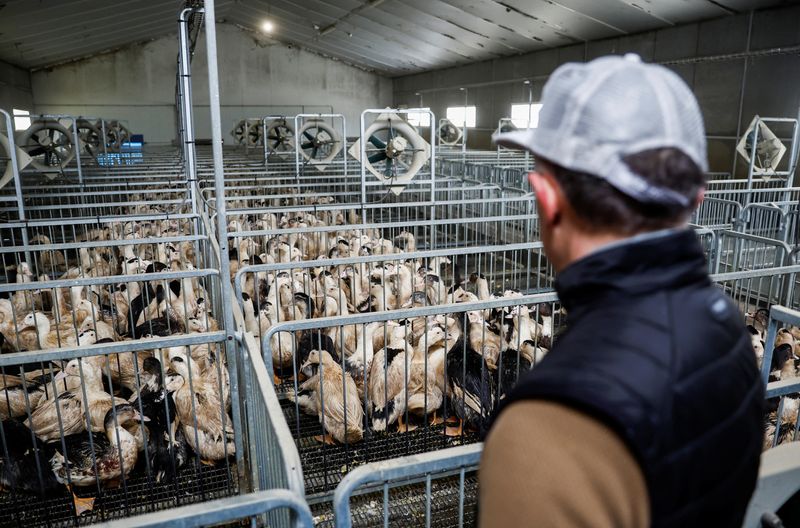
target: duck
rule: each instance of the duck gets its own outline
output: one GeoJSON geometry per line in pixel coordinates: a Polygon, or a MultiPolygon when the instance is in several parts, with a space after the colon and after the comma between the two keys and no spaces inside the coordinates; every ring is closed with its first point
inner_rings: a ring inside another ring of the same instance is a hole
{"type": "Polygon", "coordinates": [[[2,393],[0,393],[0,419],[5,420],[24,416],[37,407],[46,396],[50,377],[44,374],[40,375],[26,373],[24,377],[6,374],[0,377],[0,383],[2,383],[2,393]]]}
{"type": "MultiPolygon", "coordinates": [[[[503,349],[504,345],[501,335],[504,334],[502,327],[499,333],[495,331],[495,327],[487,323],[479,311],[472,311],[467,313],[467,331],[470,347],[484,357],[488,365],[493,369],[496,362],[497,358],[503,349]]],[[[510,333],[505,333],[505,335],[510,335],[510,333]]]]}
{"type": "MultiPolygon", "coordinates": [[[[257,313],[255,309],[252,297],[246,293],[242,293],[242,309],[245,322],[245,327],[247,331],[258,337],[264,336],[272,324],[269,316],[269,311],[266,306],[261,306],[257,313]]],[[[271,305],[267,300],[267,304],[271,305]]]]}
{"type": "MultiPolygon", "coordinates": [[[[66,259],[64,253],[58,250],[47,250],[40,253],[39,271],[44,270],[52,275],[65,272],[66,266],[66,259]]],[[[50,245],[51,241],[49,237],[43,234],[38,234],[29,241],[29,245],[50,245]]]]}
{"type": "Polygon", "coordinates": [[[306,362],[300,369],[305,373],[314,373],[298,387],[297,401],[306,412],[317,414],[325,432],[324,435],[315,438],[328,444],[339,443],[354,443],[362,440],[364,415],[357,387],[353,379],[340,366],[326,350],[311,350],[306,362]]]}
{"type": "MultiPolygon", "coordinates": [[[[110,379],[114,389],[124,388],[131,393],[136,393],[138,388],[137,373],[143,371],[144,361],[152,354],[149,352],[126,352],[116,354],[92,356],[84,359],[99,368],[105,377],[110,379]]],[[[97,340],[94,331],[90,330],[79,335],[80,344],[103,344],[113,341],[108,338],[97,340]]]]}
{"type": "Polygon", "coordinates": [[[41,401],[26,420],[26,425],[32,429],[41,440],[51,442],[59,440],[62,434],[66,436],[80,433],[86,430],[87,420],[84,412],[89,411],[89,422],[93,432],[103,431],[105,413],[116,404],[126,404],[126,400],[113,397],[104,391],[101,370],[94,364],[86,359],[71,359],[65,368],[56,375],[55,380],[60,385],[60,380],[65,380],[69,389],[41,401]]]}
{"type": "Polygon", "coordinates": [[[183,384],[182,377],[174,375],[163,376],[161,363],[156,357],[148,357],[144,360],[141,372],[141,389],[138,395],[131,395],[131,403],[134,408],[149,419],[146,425],[146,447],[139,446],[140,451],[145,451],[156,482],[170,482],[174,480],[177,470],[185,464],[188,459],[188,448],[182,428],[178,427],[177,412],[172,394],[183,384]]]}
{"type": "Polygon", "coordinates": [[[751,338],[751,344],[758,363],[759,369],[761,368],[764,354],[765,350],[764,349],[765,344],[761,337],[761,335],[756,328],[752,325],[748,325],[746,327],[751,338]]]}
{"type": "Polygon", "coordinates": [[[452,404],[454,415],[459,419],[459,426],[455,429],[448,428],[448,435],[461,436],[465,422],[469,428],[484,434],[488,425],[488,419],[494,408],[496,390],[494,384],[494,378],[484,358],[470,346],[465,338],[461,337],[447,354],[446,359],[446,373],[448,389],[448,397],[452,404]]]}
{"type": "Polygon", "coordinates": [[[155,337],[157,336],[164,337],[185,332],[185,328],[182,322],[176,318],[171,314],[165,314],[154,318],[146,320],[134,328],[130,333],[128,337],[133,339],[137,339],[149,336],[155,337]]]}
{"type": "Polygon", "coordinates": [[[51,496],[59,489],[60,485],[53,472],[45,469],[49,469],[49,461],[57,453],[53,445],[45,443],[35,436],[30,429],[20,422],[15,420],[3,420],[0,424],[0,488],[7,491],[34,493],[42,497],[51,496]]]}
{"type": "Polygon", "coordinates": [[[345,367],[347,371],[354,379],[359,387],[359,392],[363,394],[363,390],[366,376],[374,357],[374,338],[377,331],[383,326],[383,322],[374,322],[366,325],[363,329],[355,352],[346,358],[346,363],[345,367]]]}
{"type": "Polygon", "coordinates": [[[469,281],[474,284],[477,290],[477,296],[479,300],[484,301],[489,300],[491,296],[488,281],[484,275],[479,273],[471,273],[469,281]]]}
{"type": "MultiPolygon", "coordinates": [[[[69,487],[91,487],[102,483],[127,478],[137,463],[138,451],[136,438],[125,428],[132,423],[150,420],[140,415],[132,405],[127,403],[108,410],[103,419],[103,434],[95,433],[90,436],[84,435],[72,435],[64,438],[64,451],[57,451],[50,461],[50,466],[58,482],[69,487]]],[[[84,511],[93,507],[94,498],[80,499],[73,494],[78,515],[84,511]]]]}
{"type": "Polygon", "coordinates": [[[396,398],[403,393],[407,386],[413,352],[407,340],[408,329],[404,326],[392,327],[389,343],[382,349],[375,353],[369,369],[368,384],[368,392],[373,430],[380,432],[385,431],[388,426],[400,420],[399,427],[404,428],[401,416],[403,409],[399,410],[395,408],[396,398]]]}
{"type": "Polygon", "coordinates": [[[503,351],[499,356],[496,364],[492,371],[495,387],[497,391],[497,399],[500,400],[504,399],[514,386],[520,377],[526,372],[541,361],[547,353],[547,350],[536,345],[534,341],[530,340],[525,340],[517,349],[513,348],[509,348],[503,351]]]}
{"type": "Polygon", "coordinates": [[[445,362],[447,346],[445,342],[453,337],[448,335],[445,329],[439,326],[435,326],[419,340],[412,357],[406,393],[395,398],[395,408],[406,406],[409,413],[417,417],[424,417],[434,412],[431,424],[438,425],[442,421],[435,414],[442,406],[446,390],[445,381],[445,362]]]}
{"type": "Polygon", "coordinates": [[[177,415],[187,442],[192,449],[207,463],[212,464],[235,454],[234,436],[232,421],[223,408],[223,396],[218,385],[202,374],[197,361],[192,360],[190,355],[171,351],[169,359],[172,369],[183,378],[183,383],[173,394],[177,415]]]}
{"type": "Polygon", "coordinates": [[[766,337],[766,333],[770,317],[770,311],[764,308],[759,308],[754,311],[745,313],[745,319],[751,321],[750,323],[760,335],[763,342],[766,337]]]}
{"type": "Polygon", "coordinates": [[[45,350],[76,345],[77,334],[71,326],[65,325],[57,326],[51,330],[51,322],[47,315],[41,312],[31,312],[26,315],[22,322],[23,330],[17,334],[20,350],[25,351],[45,350]]]}
{"type": "Polygon", "coordinates": [[[797,377],[797,361],[795,358],[792,344],[788,343],[783,343],[776,346],[773,352],[770,370],[770,381],[779,380],[783,380],[797,377]]]}

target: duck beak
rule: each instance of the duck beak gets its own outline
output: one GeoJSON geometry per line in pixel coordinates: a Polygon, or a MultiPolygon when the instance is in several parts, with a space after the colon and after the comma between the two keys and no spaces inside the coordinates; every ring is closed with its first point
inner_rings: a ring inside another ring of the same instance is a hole
{"type": "Polygon", "coordinates": [[[54,378],[54,382],[55,380],[57,382],[67,378],[67,373],[64,371],[59,371],[54,378]]]}
{"type": "Polygon", "coordinates": [[[134,413],[133,419],[137,421],[143,422],[147,422],[151,421],[149,417],[141,415],[138,411],[134,413]]]}

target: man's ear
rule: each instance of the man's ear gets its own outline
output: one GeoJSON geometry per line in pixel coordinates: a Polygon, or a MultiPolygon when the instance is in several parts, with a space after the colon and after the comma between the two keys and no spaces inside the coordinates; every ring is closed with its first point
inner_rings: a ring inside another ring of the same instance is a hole
{"type": "Polygon", "coordinates": [[[562,212],[562,206],[561,204],[562,196],[556,182],[551,175],[537,172],[530,172],[530,182],[534,191],[539,207],[538,214],[543,218],[551,225],[558,223],[562,212]]]}
{"type": "Polygon", "coordinates": [[[695,207],[699,207],[703,202],[705,197],[705,193],[706,189],[705,188],[701,188],[698,192],[697,194],[695,207]]]}

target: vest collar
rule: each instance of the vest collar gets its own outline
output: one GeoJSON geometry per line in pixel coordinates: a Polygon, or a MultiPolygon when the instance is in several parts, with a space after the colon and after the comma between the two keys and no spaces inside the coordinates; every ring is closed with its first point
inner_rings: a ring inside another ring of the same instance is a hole
{"type": "Polygon", "coordinates": [[[703,251],[692,229],[671,229],[646,234],[610,244],[567,266],[559,275],[555,284],[560,300],[568,312],[610,294],[637,295],[700,281],[709,282],[703,251]]]}

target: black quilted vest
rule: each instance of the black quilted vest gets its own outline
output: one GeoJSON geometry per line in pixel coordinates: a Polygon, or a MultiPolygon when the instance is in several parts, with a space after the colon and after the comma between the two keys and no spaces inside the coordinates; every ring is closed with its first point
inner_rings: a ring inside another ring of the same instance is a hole
{"type": "Polygon", "coordinates": [[[555,286],[568,315],[567,329],[541,364],[523,376],[500,410],[514,401],[526,399],[548,399],[568,404],[607,424],[623,438],[640,464],[648,487],[653,527],[711,526],[718,528],[739,527],[756,483],[763,432],[764,389],[740,311],[707,276],[702,250],[692,230],[667,231],[606,248],[574,263],[561,273],[555,286]]]}

